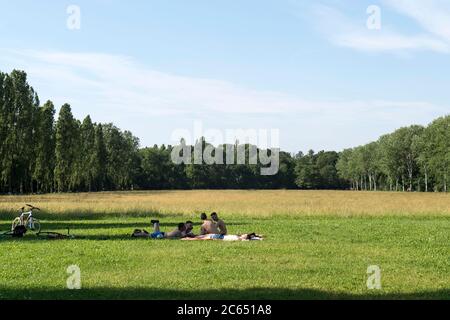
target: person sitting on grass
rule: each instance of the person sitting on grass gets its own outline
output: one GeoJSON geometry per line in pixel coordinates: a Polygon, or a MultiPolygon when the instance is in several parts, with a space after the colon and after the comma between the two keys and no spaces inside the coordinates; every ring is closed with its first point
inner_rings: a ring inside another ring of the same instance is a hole
{"type": "Polygon", "coordinates": [[[220,219],[219,218],[216,212],[214,212],[211,214],[211,218],[212,220],[216,225],[219,230],[219,233],[222,235],[227,235],[228,232],[227,229],[226,225],[224,221],[220,219]]]}
{"type": "Polygon", "coordinates": [[[201,225],[200,235],[215,234],[219,239],[228,233],[227,230],[225,222],[223,220],[219,219],[217,213],[213,212],[211,215],[211,219],[208,219],[206,214],[204,213],[201,214],[201,219],[203,222],[202,227],[201,225]]]}
{"type": "Polygon", "coordinates": [[[218,237],[217,238],[218,234],[211,234],[201,235],[191,238],[184,238],[180,240],[199,241],[215,240],[232,241],[246,241],[263,240],[263,236],[255,234],[256,233],[250,233],[252,234],[234,235],[223,235],[222,237],[218,237]]]}

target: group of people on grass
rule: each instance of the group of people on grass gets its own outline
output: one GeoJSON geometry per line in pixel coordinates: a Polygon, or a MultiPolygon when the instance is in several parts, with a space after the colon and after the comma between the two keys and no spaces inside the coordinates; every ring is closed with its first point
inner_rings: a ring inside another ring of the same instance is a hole
{"type": "Polygon", "coordinates": [[[237,241],[258,240],[262,240],[262,237],[254,233],[239,235],[229,235],[225,222],[219,218],[217,212],[212,212],[209,219],[205,213],[201,214],[200,218],[202,222],[200,229],[200,234],[196,235],[193,231],[194,227],[194,223],[191,221],[187,221],[184,223],[179,223],[174,231],[166,232],[161,231],[159,220],[151,220],[154,230],[151,234],[145,230],[135,230],[132,235],[134,237],[139,237],[155,239],[177,239],[193,241],[210,240],[237,241]]]}

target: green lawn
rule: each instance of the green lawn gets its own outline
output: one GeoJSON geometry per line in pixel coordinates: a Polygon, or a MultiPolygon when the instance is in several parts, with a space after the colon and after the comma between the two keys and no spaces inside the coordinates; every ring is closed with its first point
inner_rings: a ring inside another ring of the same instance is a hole
{"type": "MultiPolygon", "coordinates": [[[[149,228],[150,217],[128,216],[80,216],[73,214],[43,216],[43,229],[63,232],[67,226],[79,238],[72,240],[40,240],[30,234],[19,240],[4,237],[0,238],[0,299],[208,299],[327,299],[331,298],[446,299],[450,298],[450,219],[446,217],[320,217],[303,217],[285,216],[261,218],[249,217],[226,217],[231,233],[259,232],[267,236],[265,241],[231,243],[219,242],[189,242],[170,240],[133,240],[128,236],[134,228],[149,228]],[[82,290],[66,290],[67,266],[77,264],[82,271],[82,290]],[[368,290],[366,284],[367,276],[366,272],[369,265],[378,265],[382,270],[382,290],[368,290]]],[[[188,218],[184,216],[161,218],[164,229],[171,229],[181,220],[188,218]]],[[[1,215],[0,230],[7,230],[10,226],[9,216],[1,215]]]]}

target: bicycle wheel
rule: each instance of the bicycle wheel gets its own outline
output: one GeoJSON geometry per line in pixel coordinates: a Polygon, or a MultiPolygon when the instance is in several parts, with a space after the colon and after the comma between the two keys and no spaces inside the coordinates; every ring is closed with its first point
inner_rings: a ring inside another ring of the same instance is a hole
{"type": "Polygon", "coordinates": [[[29,229],[36,233],[39,233],[41,229],[41,225],[39,220],[35,219],[33,219],[31,224],[29,224],[29,229]]]}
{"type": "Polygon", "coordinates": [[[12,223],[12,226],[11,231],[15,231],[13,230],[18,226],[22,224],[21,221],[21,219],[17,217],[17,218],[14,219],[12,223]]]}

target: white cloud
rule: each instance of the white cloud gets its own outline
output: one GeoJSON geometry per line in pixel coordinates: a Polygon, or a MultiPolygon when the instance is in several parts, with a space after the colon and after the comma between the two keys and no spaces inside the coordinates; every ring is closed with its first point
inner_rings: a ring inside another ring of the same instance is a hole
{"type": "Polygon", "coordinates": [[[94,53],[79,53],[28,51],[9,51],[2,53],[4,59],[9,60],[15,65],[23,68],[40,83],[49,84],[73,93],[76,97],[82,93],[86,95],[93,95],[94,101],[90,100],[91,103],[104,105],[110,107],[130,106],[136,111],[151,114],[174,114],[210,112],[231,113],[256,113],[260,114],[286,112],[297,108],[299,101],[281,93],[257,91],[236,86],[231,83],[220,80],[178,76],[152,70],[140,65],[128,57],[94,53]]]}
{"type": "MultiPolygon", "coordinates": [[[[379,52],[405,52],[413,50],[424,50],[447,54],[450,53],[450,3],[437,0],[384,0],[385,6],[381,7],[382,19],[382,30],[369,30],[363,20],[354,21],[335,8],[324,5],[316,4],[313,9],[314,17],[317,19],[320,30],[336,45],[364,51],[379,52]],[[404,34],[396,30],[384,17],[383,13],[386,8],[390,8],[394,10],[399,14],[406,16],[412,19],[424,30],[417,34],[404,34]]],[[[361,17],[367,17],[364,12],[361,12],[361,17]]]]}
{"type": "Polygon", "coordinates": [[[413,19],[427,31],[447,42],[450,42],[450,2],[447,0],[413,0],[415,1],[407,0],[383,0],[386,4],[400,13],[408,16],[413,19]]]}
{"type": "Polygon", "coordinates": [[[336,35],[333,41],[340,46],[352,48],[365,51],[393,51],[416,50],[430,50],[442,53],[450,53],[450,46],[442,41],[430,38],[430,37],[422,35],[418,36],[406,36],[399,34],[387,32],[376,34],[369,34],[358,32],[348,34],[336,35]]]}
{"type": "MultiPolygon", "coordinates": [[[[386,101],[382,103],[370,101],[346,101],[342,102],[332,101],[308,101],[296,96],[279,92],[254,90],[234,85],[233,83],[219,80],[180,76],[161,72],[149,69],[137,63],[130,57],[97,53],[78,53],[26,50],[0,50],[4,60],[9,61],[16,67],[24,68],[39,85],[51,86],[56,91],[62,93],[69,99],[87,100],[82,97],[89,98],[90,104],[122,108],[126,106],[148,114],[176,114],[210,112],[242,114],[277,114],[307,112],[329,112],[337,109],[341,112],[346,109],[359,111],[363,108],[390,106],[399,103],[386,101]]],[[[418,107],[430,107],[430,105],[414,102],[403,102],[401,104],[418,107]]]]}
{"type": "Polygon", "coordinates": [[[174,75],[153,70],[141,65],[129,57],[96,53],[79,53],[26,50],[0,50],[1,57],[0,70],[9,71],[14,67],[26,70],[32,84],[43,99],[52,99],[58,106],[68,101],[74,108],[75,114],[80,118],[89,113],[95,121],[114,122],[122,128],[131,130],[140,137],[145,145],[169,142],[171,131],[185,126],[185,119],[207,119],[210,126],[221,130],[234,127],[264,129],[277,128],[282,130],[282,145],[294,152],[300,143],[295,137],[303,141],[302,147],[319,147],[339,148],[365,142],[358,140],[368,137],[355,133],[355,126],[365,125],[373,138],[401,125],[428,121],[449,111],[448,106],[441,106],[419,101],[397,101],[377,100],[355,101],[333,100],[306,100],[301,97],[280,92],[262,91],[245,88],[226,81],[174,75]],[[304,132],[316,132],[317,134],[305,136],[304,132]],[[177,116],[180,122],[170,116],[177,116]]]}

